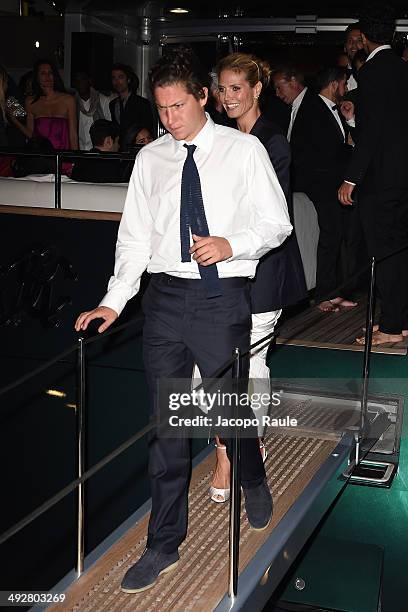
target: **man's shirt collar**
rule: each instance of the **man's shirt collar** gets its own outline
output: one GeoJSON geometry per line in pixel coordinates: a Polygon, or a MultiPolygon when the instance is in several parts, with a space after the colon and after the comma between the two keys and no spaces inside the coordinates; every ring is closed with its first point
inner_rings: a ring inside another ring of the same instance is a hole
{"type": "Polygon", "coordinates": [[[387,44],[388,45],[381,45],[375,48],[368,56],[366,60],[366,62],[373,58],[377,53],[383,50],[387,49],[391,49],[391,46],[387,44]]]}
{"type": "Polygon", "coordinates": [[[205,113],[206,117],[206,122],[199,132],[192,141],[186,142],[188,141],[182,140],[176,141],[178,147],[182,147],[186,144],[192,144],[196,145],[197,149],[200,149],[207,153],[210,153],[213,144],[215,131],[215,125],[208,113],[205,113]]]}

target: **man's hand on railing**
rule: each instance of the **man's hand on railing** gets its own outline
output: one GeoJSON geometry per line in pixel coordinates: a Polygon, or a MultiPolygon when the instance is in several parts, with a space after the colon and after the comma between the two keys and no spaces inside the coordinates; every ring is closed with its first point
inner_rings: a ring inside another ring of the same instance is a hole
{"type": "Polygon", "coordinates": [[[98,333],[102,333],[118,318],[118,314],[112,309],[108,307],[104,306],[100,306],[90,311],[86,311],[80,314],[75,324],[75,328],[77,332],[84,331],[86,330],[90,322],[95,319],[103,319],[104,323],[100,325],[98,329],[98,333]]]}

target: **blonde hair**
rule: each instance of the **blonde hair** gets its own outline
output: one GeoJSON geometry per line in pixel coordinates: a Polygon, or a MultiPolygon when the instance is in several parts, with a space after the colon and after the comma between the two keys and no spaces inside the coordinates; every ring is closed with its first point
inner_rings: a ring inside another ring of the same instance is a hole
{"type": "Polygon", "coordinates": [[[223,70],[231,70],[237,72],[243,72],[246,79],[251,87],[254,87],[260,81],[264,89],[267,87],[270,81],[272,71],[269,63],[252,54],[249,54],[236,52],[229,55],[220,60],[216,67],[216,71],[218,78],[223,70]]]}
{"type": "Polygon", "coordinates": [[[6,92],[8,79],[8,75],[5,69],[0,65],[0,108],[2,112],[3,116],[3,120],[6,121],[6,92]]]}

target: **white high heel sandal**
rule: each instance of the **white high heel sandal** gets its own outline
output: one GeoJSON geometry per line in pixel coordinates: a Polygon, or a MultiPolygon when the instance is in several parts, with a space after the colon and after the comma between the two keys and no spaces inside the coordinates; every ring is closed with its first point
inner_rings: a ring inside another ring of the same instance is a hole
{"type": "Polygon", "coordinates": [[[261,438],[259,445],[259,447],[261,454],[264,465],[268,456],[268,452],[266,447],[262,439],[261,438]]]}
{"type": "MultiPolygon", "coordinates": [[[[210,486],[209,490],[209,494],[212,501],[216,503],[224,503],[229,500],[230,496],[230,488],[224,489],[217,488],[212,486],[210,486]]],[[[267,449],[263,441],[260,441],[259,446],[262,458],[263,463],[265,463],[268,456],[267,449]]],[[[215,447],[226,451],[226,446],[222,446],[215,443],[214,445],[215,447]]]]}
{"type": "MultiPolygon", "coordinates": [[[[224,503],[229,500],[230,496],[230,488],[224,489],[214,487],[210,486],[209,490],[209,494],[212,501],[216,503],[224,503]]],[[[215,443],[215,447],[222,450],[226,451],[226,446],[222,446],[215,443]]]]}

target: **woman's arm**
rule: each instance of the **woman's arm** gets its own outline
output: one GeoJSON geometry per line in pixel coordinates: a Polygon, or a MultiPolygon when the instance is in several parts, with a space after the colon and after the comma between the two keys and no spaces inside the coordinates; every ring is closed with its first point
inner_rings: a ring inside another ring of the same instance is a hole
{"type": "Polygon", "coordinates": [[[19,119],[8,113],[7,114],[8,120],[17,128],[29,139],[33,136],[33,132],[34,120],[31,107],[32,101],[32,97],[27,97],[25,104],[25,108],[27,115],[26,125],[24,125],[19,119]]]}
{"type": "Polygon", "coordinates": [[[70,148],[73,150],[78,150],[78,139],[77,116],[76,101],[74,97],[68,94],[67,97],[67,113],[69,126],[69,130],[70,148]]]}

